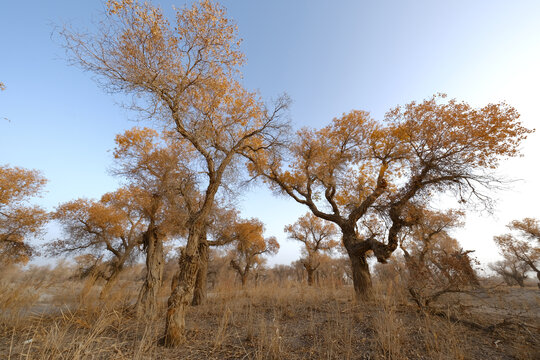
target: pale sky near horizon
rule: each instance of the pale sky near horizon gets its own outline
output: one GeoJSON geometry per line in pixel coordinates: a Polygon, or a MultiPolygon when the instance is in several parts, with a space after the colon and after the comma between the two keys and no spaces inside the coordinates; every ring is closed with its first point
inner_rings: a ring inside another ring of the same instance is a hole
{"type": "MultiPolygon", "coordinates": [[[[525,126],[540,129],[540,1],[290,1],[285,0],[263,1],[222,0],[229,17],[236,21],[248,61],[243,70],[245,86],[249,89],[257,89],[266,100],[287,92],[293,100],[290,116],[296,128],[304,126],[323,127],[333,118],[353,109],[369,110],[374,118],[380,119],[389,108],[414,100],[419,101],[439,91],[478,107],[493,102],[505,101],[518,109],[525,126]]],[[[97,86],[91,75],[68,65],[62,48],[51,36],[54,27],[67,23],[79,29],[91,28],[105,6],[100,0],[0,1],[0,80],[8,87],[0,96],[0,119],[0,163],[41,170],[49,180],[45,195],[35,201],[51,211],[57,204],[79,197],[97,198],[118,186],[118,181],[106,172],[111,163],[114,135],[138,124],[130,120],[135,117],[115,104],[115,99],[97,86]]],[[[492,240],[493,236],[502,233],[509,220],[540,216],[535,204],[540,200],[538,182],[540,158],[539,133],[533,133],[523,145],[524,157],[505,162],[500,174],[518,180],[508,191],[493,194],[499,201],[494,215],[469,213],[464,228],[455,234],[464,248],[476,250],[476,256],[484,263],[498,259],[498,251],[492,240]]],[[[293,222],[308,210],[283,197],[274,197],[263,185],[249,190],[239,203],[244,217],[259,217],[267,226],[267,235],[277,236],[281,244],[281,251],[270,263],[288,263],[299,258],[299,246],[285,239],[282,227],[293,222]]],[[[180,9],[186,1],[153,1],[171,15],[173,5],[180,9]]],[[[54,239],[55,230],[45,237],[54,239]]]]}

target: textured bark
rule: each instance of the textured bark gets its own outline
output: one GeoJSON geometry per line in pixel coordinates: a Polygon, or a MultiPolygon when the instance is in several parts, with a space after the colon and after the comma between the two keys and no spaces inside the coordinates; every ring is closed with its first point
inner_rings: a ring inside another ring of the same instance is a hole
{"type": "Polygon", "coordinates": [[[157,315],[158,295],[163,279],[163,272],[164,260],[163,243],[155,228],[151,227],[146,232],[143,239],[146,250],[146,275],[145,280],[140,290],[136,306],[137,314],[141,316],[153,317],[157,315]]]}
{"type": "Polygon", "coordinates": [[[197,273],[195,285],[194,293],[192,301],[192,306],[201,305],[206,300],[207,294],[207,286],[208,264],[209,260],[208,243],[205,238],[200,243],[198,248],[199,256],[199,267],[197,273]]]}
{"type": "Polygon", "coordinates": [[[366,241],[358,241],[355,230],[352,226],[348,228],[342,228],[343,234],[343,243],[348,253],[351,263],[351,268],[353,284],[356,297],[357,300],[361,301],[365,301],[372,298],[372,283],[366,254],[369,248],[365,245],[366,241]]]}
{"type": "Polygon", "coordinates": [[[368,300],[372,298],[372,283],[369,268],[365,254],[349,254],[351,262],[351,267],[352,271],[354,288],[357,300],[363,301],[368,300]]]}
{"type": "Polygon", "coordinates": [[[172,292],[168,300],[168,310],[167,308],[164,342],[166,346],[173,347],[180,345],[184,341],[185,325],[185,318],[186,310],[192,301],[199,264],[198,245],[202,238],[203,230],[202,224],[191,225],[186,246],[182,252],[179,261],[179,269],[173,280],[172,288],[172,292]]]}
{"type": "Polygon", "coordinates": [[[312,286],[314,282],[314,269],[313,269],[310,267],[306,267],[307,275],[307,282],[309,286],[312,286]]]}

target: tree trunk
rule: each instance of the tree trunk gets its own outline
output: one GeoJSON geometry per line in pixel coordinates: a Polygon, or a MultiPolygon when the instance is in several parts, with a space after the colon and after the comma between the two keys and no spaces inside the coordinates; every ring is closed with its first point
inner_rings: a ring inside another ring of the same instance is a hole
{"type": "Polygon", "coordinates": [[[199,265],[198,246],[203,234],[203,226],[199,224],[195,224],[190,227],[186,248],[183,250],[179,260],[179,269],[173,280],[172,292],[168,300],[168,307],[166,317],[166,322],[164,340],[166,346],[172,347],[180,345],[184,340],[186,310],[193,299],[194,289],[199,265]]]}
{"type": "Polygon", "coordinates": [[[164,256],[163,247],[163,242],[159,237],[155,228],[149,228],[144,235],[144,244],[146,248],[146,275],[145,280],[140,290],[136,306],[137,314],[141,316],[153,317],[157,315],[158,295],[163,279],[164,256]]]}
{"type": "Polygon", "coordinates": [[[312,268],[308,267],[306,267],[307,275],[307,282],[309,286],[312,286],[314,282],[314,270],[312,268]]]}
{"type": "Polygon", "coordinates": [[[194,293],[192,301],[192,306],[200,305],[206,300],[207,294],[207,278],[209,257],[208,244],[207,240],[203,238],[198,247],[199,257],[199,267],[197,273],[195,285],[194,293]]]}
{"type": "MultiPolygon", "coordinates": [[[[193,295],[199,264],[198,248],[201,240],[205,240],[205,235],[207,219],[209,213],[214,202],[214,198],[220,185],[222,172],[211,179],[206,191],[206,197],[202,207],[191,219],[189,225],[189,232],[186,246],[182,252],[179,261],[179,268],[177,274],[173,280],[174,287],[168,301],[168,307],[166,317],[164,340],[165,345],[171,347],[177,346],[183,342],[185,329],[185,319],[186,309],[193,299],[193,295]]],[[[221,162],[220,169],[222,169],[232,160],[232,155],[221,162]]]]}
{"type": "Polygon", "coordinates": [[[353,278],[353,282],[355,293],[357,300],[364,301],[369,300],[372,296],[372,283],[369,268],[365,254],[349,254],[351,262],[351,266],[353,278]]]}
{"type": "Polygon", "coordinates": [[[342,228],[343,236],[343,243],[346,249],[350,259],[353,284],[356,297],[357,300],[361,301],[365,301],[372,298],[372,283],[366,256],[366,249],[359,248],[359,245],[356,233],[353,227],[342,228]]]}
{"type": "Polygon", "coordinates": [[[243,288],[244,288],[246,284],[247,280],[247,272],[243,273],[245,274],[240,274],[241,278],[242,289],[243,288]]]}

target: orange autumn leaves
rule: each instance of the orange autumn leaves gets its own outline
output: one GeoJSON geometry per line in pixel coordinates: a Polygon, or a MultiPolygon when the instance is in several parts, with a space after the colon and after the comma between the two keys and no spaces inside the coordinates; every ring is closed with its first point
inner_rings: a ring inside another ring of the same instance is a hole
{"type": "Polygon", "coordinates": [[[253,268],[264,263],[264,259],[261,255],[268,254],[276,254],[280,247],[275,237],[264,238],[264,225],[258,219],[250,219],[248,220],[242,220],[238,221],[232,225],[233,229],[232,232],[235,239],[234,249],[229,252],[231,259],[230,264],[233,269],[239,274],[242,284],[245,285],[248,275],[253,268]]]}
{"type": "Polygon", "coordinates": [[[309,213],[299,218],[294,224],[286,226],[284,229],[290,239],[298,241],[302,243],[303,247],[302,251],[303,257],[300,261],[306,270],[308,275],[308,285],[313,285],[314,279],[314,273],[319,267],[321,263],[325,261],[327,257],[334,249],[338,247],[340,243],[337,239],[338,231],[334,224],[325,221],[309,213]]]}
{"type": "Polygon", "coordinates": [[[236,240],[235,249],[241,260],[252,264],[256,263],[260,263],[263,259],[259,256],[267,253],[274,254],[279,250],[279,245],[274,237],[266,238],[264,236],[264,227],[263,223],[256,219],[250,219],[246,220],[241,220],[233,224],[233,229],[234,237],[236,240]]]}
{"type": "Polygon", "coordinates": [[[135,203],[136,195],[124,189],[120,189],[115,192],[106,194],[98,201],[83,199],[77,199],[59,205],[53,214],[53,218],[61,224],[64,232],[64,239],[54,241],[49,246],[49,252],[54,255],[73,252],[88,252],[98,255],[106,253],[113,257],[120,258],[127,256],[138,244],[143,227],[143,217],[135,203]]]}
{"type": "MultiPolygon", "coordinates": [[[[241,171],[239,159],[247,159],[253,174],[264,176],[275,188],[307,206],[315,216],[334,222],[342,231],[344,245],[364,273],[355,277],[355,290],[359,279],[370,285],[366,254],[373,252],[383,263],[397,247],[397,235],[409,222],[408,209],[412,203],[418,207],[428,204],[432,194],[453,191],[464,201],[470,197],[487,198],[479,191],[498,180],[489,170],[496,168],[500,159],[518,155],[518,146],[530,131],[521,126],[516,110],[504,104],[489,105],[480,109],[439,96],[391,110],[382,122],[375,121],[364,111],[353,111],[338,118],[322,129],[301,129],[289,144],[283,138],[288,128],[286,121],[280,121],[280,114],[288,107],[288,100],[283,97],[272,111],[268,109],[256,93],[248,91],[241,85],[239,67],[244,60],[236,27],[220,5],[207,1],[197,2],[175,13],[174,19],[167,20],[160,8],[133,0],[108,1],[106,18],[95,34],[79,34],[65,28],[61,33],[72,62],[96,75],[106,90],[131,95],[135,102],[133,108],[143,116],[157,120],[166,133],[162,138],[151,129],[136,129],[117,137],[115,173],[124,177],[128,191],[138,191],[134,197],[150,223],[172,219],[182,220],[162,229],[180,228],[184,218],[169,213],[189,214],[188,239],[180,269],[196,269],[197,250],[220,191],[241,171]],[[384,222],[390,226],[387,239],[381,234],[363,234],[365,219],[384,222]]],[[[170,334],[181,334],[183,315],[195,271],[180,271],[179,286],[172,293],[170,314],[181,314],[166,323],[178,328],[167,332],[166,338],[173,343],[181,341],[170,334]]]]}
{"type": "Polygon", "coordinates": [[[413,102],[390,110],[383,121],[376,122],[365,111],[352,111],[332,120],[331,124],[319,129],[302,128],[285,151],[252,155],[249,169],[252,174],[262,176],[274,190],[289,196],[299,203],[307,206],[315,216],[334,223],[340,228],[343,244],[353,264],[353,278],[358,297],[366,298],[370,297],[371,281],[366,259],[372,252],[383,264],[398,247],[400,233],[415,224],[411,209],[429,207],[435,194],[453,193],[461,204],[474,199],[485,206],[490,206],[490,190],[502,181],[494,171],[502,159],[519,156],[519,145],[532,131],[522,126],[517,111],[504,103],[492,104],[476,109],[465,103],[446,99],[446,95],[436,95],[419,103],[413,102]],[[387,231],[372,232],[367,224],[374,222],[385,226],[387,231]]]}
{"type": "Polygon", "coordinates": [[[288,194],[303,203],[310,201],[331,213],[346,216],[362,203],[376,188],[378,179],[382,177],[386,181],[385,194],[380,200],[390,198],[400,190],[404,190],[403,185],[414,176],[423,176],[422,187],[441,186],[465,191],[468,182],[485,184],[490,180],[489,171],[497,167],[501,159],[519,155],[519,144],[532,131],[522,126],[515,109],[505,104],[491,104],[479,109],[473,109],[470,105],[453,100],[445,101],[445,95],[437,95],[420,103],[412,102],[404,106],[398,106],[387,113],[384,122],[376,122],[365,111],[353,111],[333,120],[331,124],[321,129],[304,128],[298,131],[295,140],[290,147],[290,158],[281,157],[277,154],[254,157],[249,169],[254,173],[263,174],[274,188],[288,194]]]}
{"type": "Polygon", "coordinates": [[[17,167],[0,166],[0,261],[5,262],[19,262],[26,263],[32,255],[36,253],[34,249],[29,245],[28,241],[35,236],[39,236],[44,226],[48,220],[48,216],[45,210],[38,206],[29,205],[29,200],[33,197],[40,195],[47,181],[38,171],[25,169],[17,167]]]}
{"type": "MultiPolygon", "coordinates": [[[[235,24],[226,17],[224,7],[209,1],[200,1],[175,12],[175,21],[165,19],[161,9],[150,4],[124,0],[108,2],[108,11],[102,27],[92,34],[82,34],[65,27],[60,33],[73,62],[83,69],[94,73],[108,91],[126,93],[134,98],[133,110],[160,121],[161,128],[181,144],[180,148],[188,150],[189,160],[182,163],[181,178],[170,172],[166,177],[175,179],[175,189],[183,200],[169,203],[180,204],[189,218],[186,245],[179,262],[178,281],[171,294],[166,324],[165,342],[170,345],[180,343],[184,325],[183,320],[199,265],[198,257],[199,245],[205,242],[203,236],[212,210],[216,206],[223,188],[229,187],[240,167],[240,160],[249,154],[266,150],[280,143],[288,124],[279,117],[287,107],[288,99],[280,97],[273,110],[269,110],[256,93],[248,91],[241,85],[239,67],[244,60],[235,24]]],[[[127,174],[138,183],[143,179],[138,174],[151,174],[152,168],[143,166],[143,172],[120,168],[115,170],[127,174]]]]}
{"type": "Polygon", "coordinates": [[[458,292],[470,286],[478,286],[478,280],[473,266],[476,261],[468,256],[473,251],[465,251],[461,249],[457,240],[450,235],[452,230],[463,225],[464,212],[452,210],[441,212],[421,209],[417,215],[418,219],[417,223],[406,231],[401,238],[400,245],[403,252],[405,263],[405,271],[401,271],[401,276],[412,298],[420,308],[428,307],[431,301],[435,301],[442,295],[449,292],[458,292]]]}
{"type": "Polygon", "coordinates": [[[130,0],[107,1],[108,13],[117,21],[122,22],[125,26],[120,38],[125,39],[126,47],[122,50],[135,52],[141,50],[148,54],[165,55],[156,59],[164,69],[168,70],[183,63],[188,70],[197,59],[211,59],[213,60],[201,65],[210,66],[221,63],[226,65],[222,70],[232,70],[243,63],[245,58],[239,47],[241,41],[238,38],[236,26],[225,16],[225,10],[218,5],[209,1],[203,1],[176,13],[176,23],[172,32],[173,26],[165,19],[160,8],[151,5],[130,0]],[[146,37],[145,48],[139,48],[131,46],[135,37],[146,37]]]}
{"type": "Polygon", "coordinates": [[[387,122],[396,127],[396,138],[405,144],[407,153],[415,152],[422,157],[429,156],[436,159],[446,158],[450,161],[458,159],[470,167],[496,168],[501,159],[518,155],[519,151],[519,145],[532,131],[523,127],[519,121],[519,115],[514,108],[504,103],[492,104],[476,109],[463,102],[459,102],[453,99],[444,102],[445,94],[434,96],[420,103],[413,102],[401,107],[397,107],[389,112],[386,117],[387,122]]]}
{"type": "Polygon", "coordinates": [[[184,151],[181,147],[165,143],[154,129],[136,127],[118,135],[115,140],[117,145],[113,152],[115,162],[112,173],[125,179],[125,186],[113,192],[103,195],[99,201],[83,199],[75,200],[59,205],[53,217],[61,223],[67,236],[67,239],[56,241],[50,249],[54,253],[80,251],[87,249],[97,252],[105,251],[117,257],[127,251],[130,252],[142,242],[142,234],[150,224],[159,230],[159,234],[166,238],[173,234],[178,234],[184,231],[184,222],[186,217],[181,200],[176,193],[175,182],[185,175],[181,170],[181,163],[189,153],[184,151]]]}

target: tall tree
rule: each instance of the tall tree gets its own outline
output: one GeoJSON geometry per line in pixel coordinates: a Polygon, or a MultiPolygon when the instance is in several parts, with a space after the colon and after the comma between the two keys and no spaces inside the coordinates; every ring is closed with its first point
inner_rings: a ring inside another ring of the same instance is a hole
{"type": "Polygon", "coordinates": [[[33,206],[28,203],[31,198],[39,195],[47,181],[38,171],[0,165],[0,261],[10,263],[26,263],[35,252],[34,248],[28,242],[31,237],[39,236],[44,226],[48,220],[48,215],[46,211],[38,206],[33,206]]]}
{"type": "Polygon", "coordinates": [[[239,48],[236,26],[226,18],[224,8],[206,0],[176,12],[174,24],[170,24],[159,8],[132,0],[120,0],[107,2],[107,14],[97,33],[89,36],[65,29],[61,34],[73,62],[81,67],[98,75],[102,85],[109,91],[134,95],[137,110],[163,121],[172,135],[187,142],[193,152],[193,158],[189,165],[203,199],[192,207],[188,207],[187,244],[179,260],[179,270],[176,276],[175,286],[169,299],[166,318],[165,343],[172,347],[182,342],[185,325],[185,311],[192,299],[199,261],[199,243],[203,237],[206,224],[218,192],[222,185],[227,171],[232,171],[239,154],[258,152],[278,144],[283,133],[286,129],[280,115],[289,102],[282,97],[270,112],[255,94],[245,90],[236,79],[244,57],[239,48]]]}
{"type": "Polygon", "coordinates": [[[493,170],[497,168],[501,159],[519,155],[519,144],[531,131],[521,126],[515,109],[505,104],[490,104],[478,110],[455,100],[444,101],[444,95],[430,98],[419,103],[414,102],[388,111],[384,122],[375,122],[365,111],[353,111],[333,120],[331,124],[319,130],[305,128],[299,131],[295,142],[291,145],[287,156],[269,152],[262,156],[252,158],[251,171],[265,177],[274,189],[291,197],[299,203],[307,206],[315,216],[335,223],[341,230],[343,244],[351,261],[355,292],[360,300],[371,297],[371,280],[367,258],[371,252],[383,264],[397,248],[400,231],[415,219],[408,218],[408,207],[412,204],[428,204],[432,195],[451,191],[462,203],[474,197],[486,202],[490,198],[482,190],[489,189],[499,181],[493,170]],[[363,220],[375,216],[390,223],[388,232],[372,233],[362,225],[363,220]]]}
{"type": "Polygon", "coordinates": [[[315,272],[320,265],[320,260],[321,254],[327,253],[340,244],[333,238],[338,234],[338,230],[334,224],[323,220],[309,213],[299,219],[292,225],[287,225],[284,229],[289,238],[303,243],[304,247],[303,249],[304,257],[301,261],[308,275],[307,280],[309,286],[313,285],[314,277],[315,272]]]}
{"type": "Polygon", "coordinates": [[[178,141],[172,141],[166,135],[162,137],[153,129],[135,127],[115,137],[116,146],[114,150],[115,165],[113,169],[113,173],[124,178],[130,188],[137,190],[132,201],[141,215],[144,223],[144,231],[142,235],[142,244],[146,259],[146,271],[145,280],[140,291],[136,307],[139,314],[152,317],[156,315],[158,295],[163,279],[164,255],[164,242],[174,236],[185,235],[185,226],[187,215],[182,199],[178,192],[176,184],[186,179],[185,162],[189,162],[189,150],[178,141]]]}
{"type": "Polygon", "coordinates": [[[522,220],[513,220],[507,227],[513,232],[494,237],[495,242],[499,247],[503,256],[511,263],[520,262],[529,267],[529,269],[535,272],[539,281],[538,285],[540,289],[540,220],[532,218],[526,218],[522,220]]]}
{"type": "Polygon", "coordinates": [[[100,297],[105,298],[114,287],[120,274],[127,262],[134,258],[143,233],[143,217],[134,201],[138,195],[138,191],[132,188],[128,189],[123,188],[114,192],[103,195],[99,201],[84,199],[78,199],[61,204],[57,208],[52,217],[59,222],[62,226],[65,237],[48,244],[48,252],[52,255],[79,253],[93,254],[99,257],[104,256],[107,260],[108,272],[102,275],[106,278],[106,283],[101,292],[100,297]]]}
{"type": "Polygon", "coordinates": [[[279,249],[279,245],[277,241],[274,237],[264,238],[264,226],[259,220],[255,219],[237,221],[233,226],[234,237],[236,238],[234,249],[230,251],[231,258],[230,263],[231,267],[237,272],[241,280],[242,287],[244,287],[251,270],[256,266],[263,263],[262,255],[267,254],[275,254],[279,249]]]}

